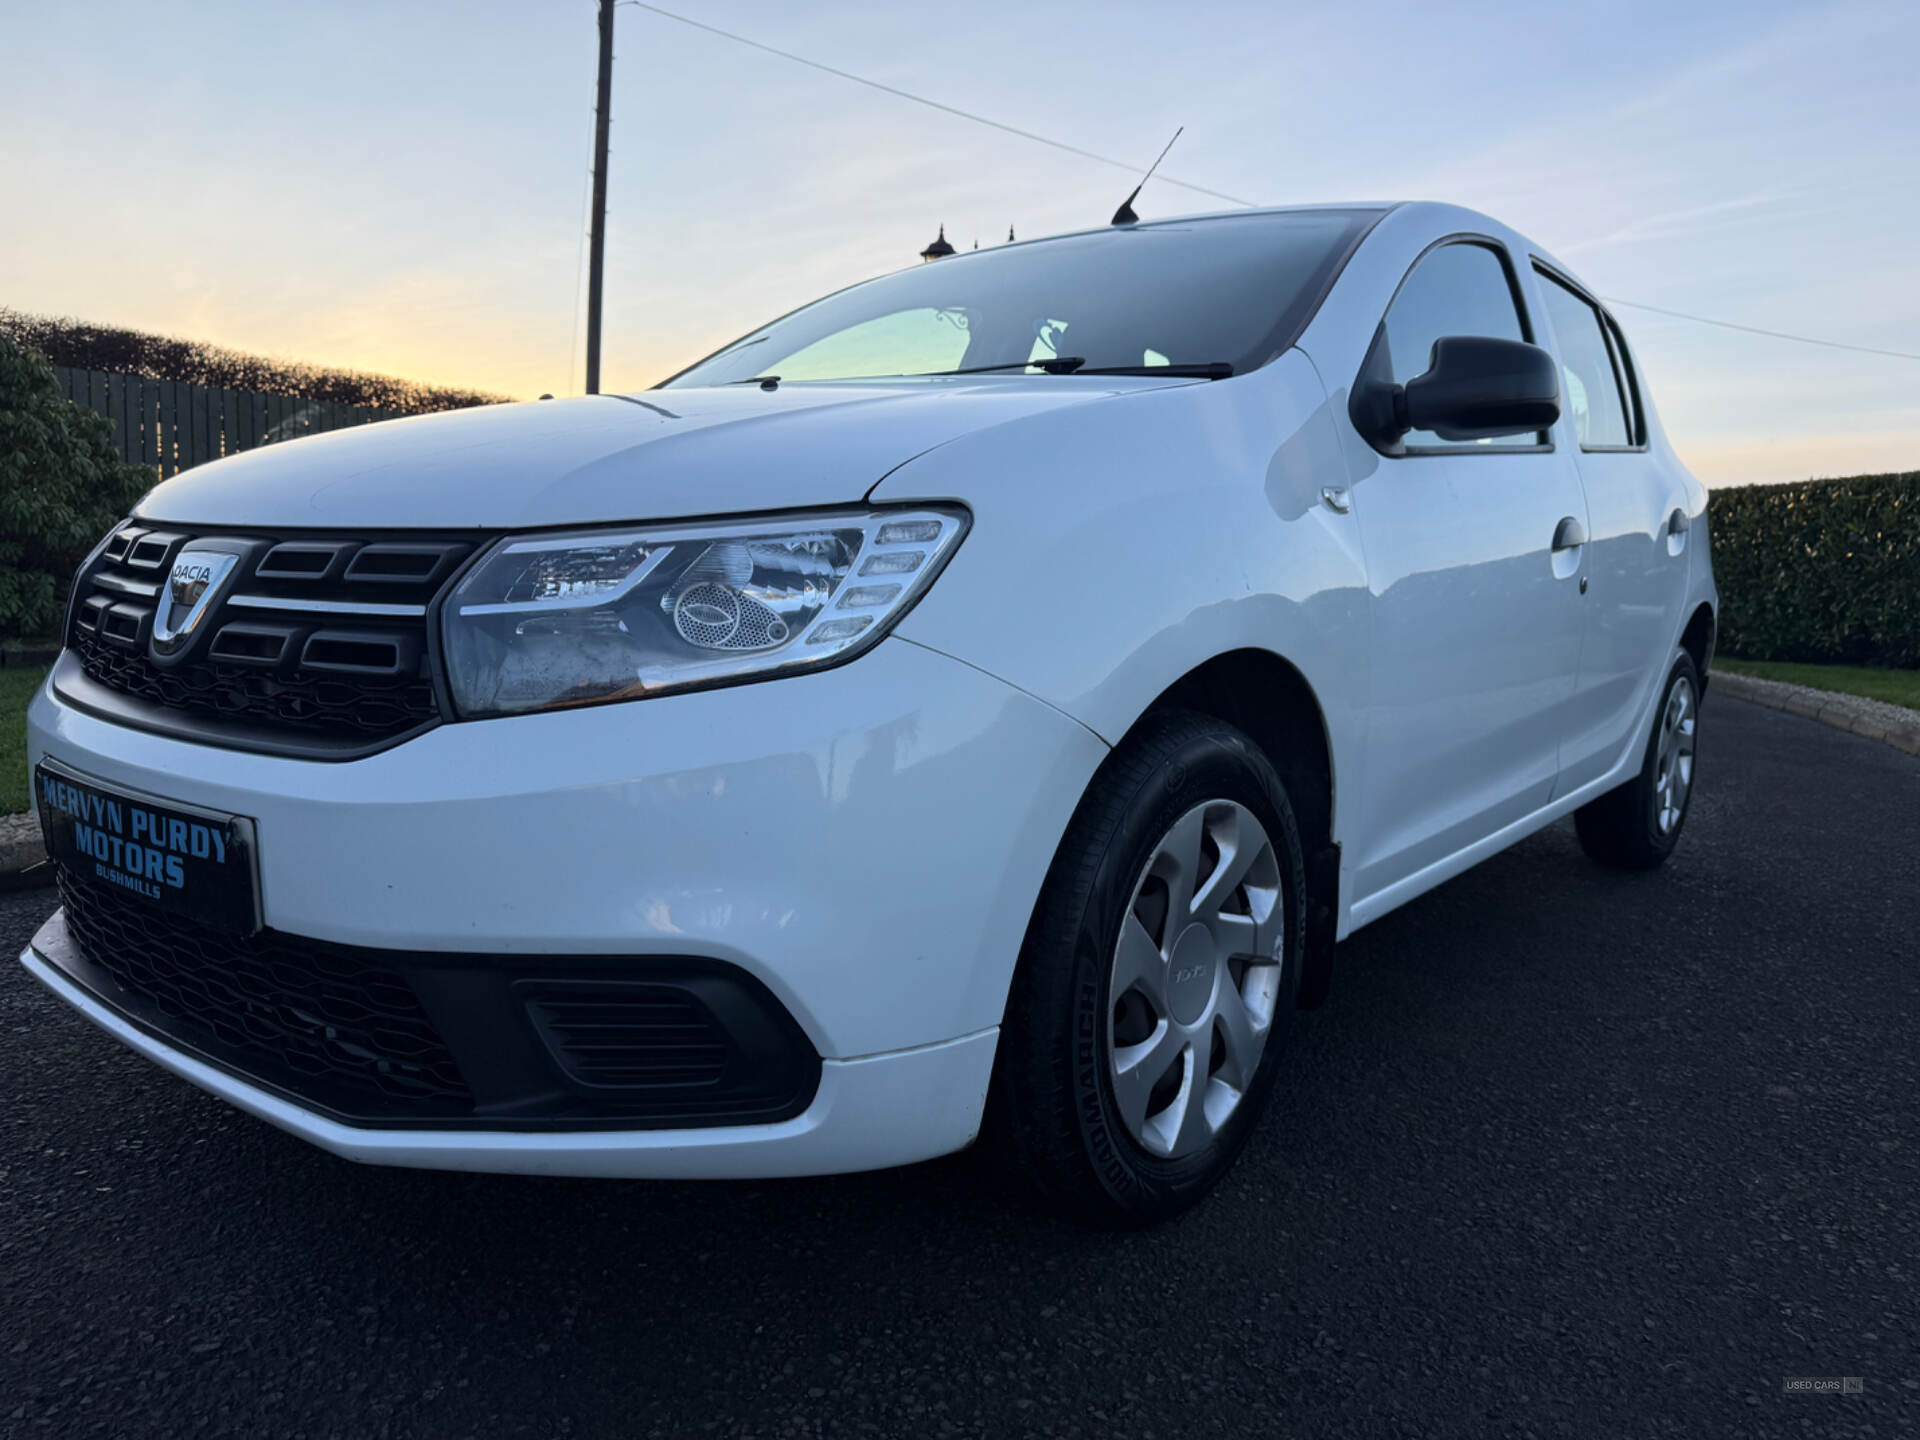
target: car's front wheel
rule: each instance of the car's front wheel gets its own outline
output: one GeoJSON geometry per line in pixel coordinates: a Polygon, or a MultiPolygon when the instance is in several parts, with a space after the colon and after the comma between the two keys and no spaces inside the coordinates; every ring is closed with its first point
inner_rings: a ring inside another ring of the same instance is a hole
{"type": "Polygon", "coordinates": [[[1244,733],[1222,722],[1190,713],[1157,716],[1109,758],[1069,827],[1035,911],[1009,1003],[995,1079],[994,1120],[1017,1171],[1047,1198],[1084,1221],[1113,1225],[1144,1224],[1191,1206],[1226,1171],[1245,1141],[1271,1087],[1282,1036],[1294,1008],[1304,946],[1303,855],[1291,804],[1275,768],[1244,733]]]}

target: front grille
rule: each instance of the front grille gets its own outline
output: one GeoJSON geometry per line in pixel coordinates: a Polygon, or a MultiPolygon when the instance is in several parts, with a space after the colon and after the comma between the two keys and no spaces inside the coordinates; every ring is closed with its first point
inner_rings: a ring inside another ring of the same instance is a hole
{"type": "Polygon", "coordinates": [[[427,629],[431,604],[475,547],[477,536],[354,536],[218,531],[245,551],[217,606],[199,623],[190,646],[176,662],[154,657],[149,648],[157,602],[173,561],[195,533],[127,524],[115,533],[100,557],[80,579],[67,642],[88,680],[133,703],[131,718],[160,730],[210,722],[221,742],[270,748],[316,744],[349,750],[378,746],[444,718],[435,687],[427,629]]]}
{"type": "Polygon", "coordinates": [[[171,1037],[235,1062],[251,1076],[332,1108],[360,1113],[461,1114],[471,1110],[472,1096],[459,1068],[406,980],[367,959],[369,952],[267,931],[241,939],[165,912],[115,889],[77,876],[62,865],[58,877],[70,935],[84,957],[123,990],[156,1011],[171,1037]]]}
{"type": "MultiPolygon", "coordinates": [[[[311,731],[381,740],[440,718],[432,684],[420,675],[350,679],[299,670],[284,674],[266,672],[243,663],[188,661],[164,672],[144,655],[107,642],[78,624],[70,644],[88,676],[111,689],[158,706],[215,718],[247,721],[269,731],[311,731]]],[[[228,641],[231,624],[215,640],[228,641]]]]}

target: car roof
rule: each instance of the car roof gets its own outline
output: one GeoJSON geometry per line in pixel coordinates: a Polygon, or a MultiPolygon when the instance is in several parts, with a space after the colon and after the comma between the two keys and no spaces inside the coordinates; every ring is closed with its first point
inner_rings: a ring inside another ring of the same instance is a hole
{"type": "Polygon", "coordinates": [[[1195,212],[1141,220],[1128,226],[1092,226],[973,251],[962,251],[947,259],[950,263],[974,255],[1001,253],[1011,249],[1109,233],[1116,229],[1135,230],[1184,226],[1211,221],[1292,213],[1339,212],[1365,217],[1376,223],[1392,212],[1415,222],[1428,221],[1440,232],[1467,229],[1504,240],[1564,273],[1571,273],[1566,266],[1535,241],[1485,213],[1444,201],[1401,200],[1389,201],[1323,202],[1268,206],[1252,206],[1231,210],[1195,212]]]}
{"type": "Polygon", "coordinates": [[[1232,210],[1189,213],[1141,220],[1120,227],[1111,224],[1090,226],[1080,230],[1058,232],[971,251],[963,250],[943,260],[954,261],[976,255],[999,254],[1011,249],[1038,246],[1058,241],[1110,233],[1116,230],[1134,231],[1188,225],[1202,222],[1294,213],[1336,212],[1376,218],[1409,202],[1324,202],[1275,206],[1251,206],[1232,210]]]}
{"type": "MultiPolygon", "coordinates": [[[[1436,239],[1448,233],[1477,233],[1506,242],[1518,259],[1525,257],[1537,260],[1585,288],[1573,269],[1532,238],[1485,213],[1448,202],[1403,200],[1388,202],[1324,203],[1247,208],[1144,220],[1129,229],[1179,225],[1245,216],[1322,211],[1337,211],[1370,217],[1375,224],[1390,214],[1430,227],[1436,239]]],[[[1038,237],[1032,244],[1069,236],[1038,237]]],[[[1076,236],[1099,232],[1090,230],[1069,233],[1076,236]]]]}

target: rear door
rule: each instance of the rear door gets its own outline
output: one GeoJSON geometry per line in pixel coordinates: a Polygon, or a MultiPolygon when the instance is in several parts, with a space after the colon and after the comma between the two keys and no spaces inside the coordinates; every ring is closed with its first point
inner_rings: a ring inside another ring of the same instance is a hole
{"type": "Polygon", "coordinates": [[[1559,430],[1576,461],[1588,504],[1589,530],[1585,571],[1588,581],[1577,686],[1562,747],[1560,795],[1605,775],[1638,738],[1636,723],[1664,675],[1680,624],[1688,574],[1685,477],[1660,466],[1649,452],[1639,387],[1620,329],[1591,296],[1570,279],[1536,262],[1535,278],[1552,344],[1560,364],[1563,404],[1559,430]]]}
{"type": "MultiPolygon", "coordinates": [[[[1395,903],[1388,889],[1408,881],[1416,889],[1446,873],[1421,875],[1549,802],[1558,771],[1560,742],[1575,687],[1580,640],[1579,546],[1553,552],[1556,535],[1574,541],[1585,522],[1585,505],[1571,457],[1556,449],[1549,433],[1488,442],[1447,442],[1430,433],[1411,432],[1352,485],[1352,504],[1360,523],[1371,592],[1373,684],[1361,811],[1351,828],[1356,908],[1395,903]]],[[[1428,249],[1409,270],[1381,322],[1394,380],[1402,384],[1428,369],[1434,340],[1457,334],[1535,341],[1512,258],[1502,244],[1480,237],[1456,237],[1428,249]]]]}

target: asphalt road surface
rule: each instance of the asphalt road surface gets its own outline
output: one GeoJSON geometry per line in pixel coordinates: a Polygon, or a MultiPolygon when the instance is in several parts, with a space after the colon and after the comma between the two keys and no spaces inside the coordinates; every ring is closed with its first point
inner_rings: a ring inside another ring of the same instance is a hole
{"type": "MultiPolygon", "coordinates": [[[[1343,947],[1333,999],[1296,1029],[1274,1108],[1229,1180],[1191,1217],[1144,1235],[1086,1234],[1012,1204],[968,1156],[892,1173],[830,1180],[695,1186],[447,1175],[355,1168],[236,1113],[110,1043],[9,963],[0,968],[0,1435],[457,1436],[776,1435],[1895,1436],[1920,1435],[1920,945],[1920,761],[1849,735],[1721,697],[1708,699],[1695,810],[1675,861],[1651,877],[1598,872],[1562,824],[1374,925],[1343,947]],[[1863,1394],[1783,1394],[1785,1376],[1861,1376],[1863,1394]]],[[[52,902],[46,892],[0,897],[0,941],[14,954],[52,902]]]]}

